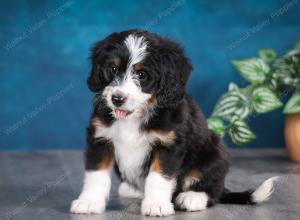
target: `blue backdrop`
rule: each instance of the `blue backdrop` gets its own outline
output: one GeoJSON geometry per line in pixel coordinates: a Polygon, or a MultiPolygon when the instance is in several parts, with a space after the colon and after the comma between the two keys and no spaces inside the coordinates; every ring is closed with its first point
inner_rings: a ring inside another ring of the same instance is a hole
{"type": "MultiPolygon", "coordinates": [[[[225,91],[229,82],[233,81],[242,86],[246,83],[241,79],[230,63],[231,59],[255,56],[259,48],[266,47],[274,48],[281,54],[300,39],[300,4],[298,0],[232,1],[191,1],[187,0],[123,1],[82,1],[76,0],[48,1],[1,1],[0,14],[0,27],[1,31],[0,42],[0,88],[1,102],[0,113],[1,125],[0,148],[20,150],[59,148],[83,148],[85,144],[85,129],[91,109],[92,94],[87,90],[86,79],[90,67],[88,58],[90,46],[96,41],[113,32],[131,28],[143,28],[174,39],[183,45],[194,66],[194,70],[188,85],[188,91],[193,94],[208,117],[219,95],[225,91]]],[[[249,146],[254,147],[284,147],[283,130],[284,117],[280,110],[257,117],[250,121],[251,126],[258,135],[258,139],[249,146]]]]}

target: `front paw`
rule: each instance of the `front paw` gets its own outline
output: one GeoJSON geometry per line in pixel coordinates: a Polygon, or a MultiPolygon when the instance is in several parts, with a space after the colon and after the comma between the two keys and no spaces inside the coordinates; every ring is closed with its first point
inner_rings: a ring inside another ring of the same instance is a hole
{"type": "Polygon", "coordinates": [[[92,201],[77,199],[79,200],[74,200],[71,205],[70,211],[73,213],[80,214],[99,214],[104,212],[105,208],[105,200],[101,201],[92,201]]]}
{"type": "Polygon", "coordinates": [[[141,212],[143,215],[152,216],[167,216],[171,215],[175,213],[173,205],[171,202],[165,202],[150,200],[144,199],[141,206],[141,212]]]}

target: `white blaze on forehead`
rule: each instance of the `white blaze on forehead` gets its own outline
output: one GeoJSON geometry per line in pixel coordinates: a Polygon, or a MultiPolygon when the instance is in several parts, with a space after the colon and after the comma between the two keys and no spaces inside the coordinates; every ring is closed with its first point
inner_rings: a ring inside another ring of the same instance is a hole
{"type": "Polygon", "coordinates": [[[147,46],[147,42],[143,36],[138,36],[130,34],[125,40],[125,44],[128,49],[130,53],[129,68],[132,64],[133,65],[142,61],[145,57],[147,54],[147,50],[146,52],[147,46]]]}
{"type": "Polygon", "coordinates": [[[139,81],[137,75],[134,71],[133,65],[142,62],[145,58],[147,54],[147,46],[148,44],[144,36],[131,35],[127,36],[124,43],[129,52],[129,61],[123,79],[115,79],[114,84],[106,87],[103,93],[103,95],[107,102],[108,106],[115,110],[116,108],[112,102],[112,95],[118,91],[124,93],[124,96],[126,96],[126,101],[121,107],[121,109],[131,111],[131,117],[136,116],[141,117],[147,105],[148,100],[151,98],[151,94],[143,92],[139,81]]]}

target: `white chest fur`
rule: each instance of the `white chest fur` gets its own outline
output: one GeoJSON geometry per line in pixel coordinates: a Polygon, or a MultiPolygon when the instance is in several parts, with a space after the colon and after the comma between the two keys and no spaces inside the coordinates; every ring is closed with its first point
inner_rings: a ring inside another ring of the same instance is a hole
{"type": "Polygon", "coordinates": [[[150,149],[150,145],[145,134],[140,131],[138,122],[133,120],[123,120],[115,123],[112,127],[115,131],[112,139],[114,144],[115,150],[115,159],[121,173],[122,177],[134,183],[142,188],[144,180],[141,177],[142,167],[144,163],[146,158],[149,154],[150,149]]]}
{"type": "Polygon", "coordinates": [[[95,137],[105,137],[109,139],[113,142],[115,151],[115,160],[119,168],[122,177],[132,183],[135,183],[142,190],[144,183],[144,178],[141,177],[142,171],[142,167],[145,161],[149,155],[150,149],[151,151],[150,143],[152,139],[147,133],[140,131],[140,121],[133,119],[124,119],[119,121],[114,122],[111,126],[106,128],[97,126],[96,127],[95,137]]]}

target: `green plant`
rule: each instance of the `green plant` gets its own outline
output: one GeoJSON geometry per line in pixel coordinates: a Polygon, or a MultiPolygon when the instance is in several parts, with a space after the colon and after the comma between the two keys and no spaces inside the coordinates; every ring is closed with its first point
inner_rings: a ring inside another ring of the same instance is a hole
{"type": "Polygon", "coordinates": [[[277,58],[276,52],[271,49],[262,49],[258,51],[258,57],[240,60],[233,60],[232,63],[244,79],[250,83],[245,88],[239,88],[236,84],[230,83],[227,92],[220,97],[216,104],[212,114],[208,120],[208,124],[209,128],[222,137],[228,133],[233,143],[240,145],[251,142],[256,136],[249,127],[247,122],[255,115],[272,111],[283,106],[281,99],[285,96],[291,96],[284,108],[284,113],[288,114],[300,112],[300,42],[291,50],[287,52],[284,56],[277,58]]]}

